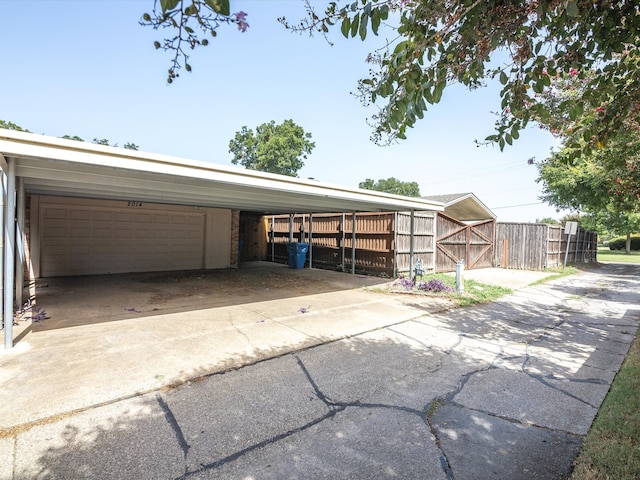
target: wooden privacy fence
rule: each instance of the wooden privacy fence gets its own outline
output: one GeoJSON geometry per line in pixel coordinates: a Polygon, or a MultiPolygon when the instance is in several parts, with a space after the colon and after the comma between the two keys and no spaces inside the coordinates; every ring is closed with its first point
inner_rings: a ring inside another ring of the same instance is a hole
{"type": "Polygon", "coordinates": [[[471,224],[464,223],[438,212],[437,219],[437,237],[436,241],[437,251],[435,272],[442,272],[455,271],[457,262],[463,261],[466,269],[492,267],[495,226],[495,220],[492,219],[471,224]]]}
{"type": "MultiPolygon", "coordinates": [[[[467,224],[437,212],[415,212],[413,218],[413,242],[414,268],[419,259],[426,273],[454,271],[458,261],[464,261],[465,269],[496,267],[515,269],[541,270],[564,265],[566,255],[567,263],[586,263],[596,261],[597,235],[580,228],[570,239],[567,252],[567,237],[562,226],[543,224],[517,223],[496,223],[494,219],[467,224]]],[[[263,216],[265,239],[266,260],[288,263],[287,242],[298,241],[312,244],[309,253],[314,267],[379,275],[397,276],[409,274],[410,269],[412,220],[410,213],[400,212],[383,213],[352,213],[296,215],[263,216]]]]}
{"type": "Polygon", "coordinates": [[[568,248],[567,243],[569,236],[564,233],[564,227],[559,225],[511,223],[497,223],[496,228],[496,240],[494,250],[494,266],[504,268],[538,270],[563,266],[566,258],[567,263],[587,263],[597,261],[597,234],[578,227],[576,234],[570,236],[568,248]]]}
{"type": "MultiPolygon", "coordinates": [[[[400,272],[409,270],[411,221],[410,214],[390,213],[352,213],[297,215],[292,218],[288,215],[282,215],[266,217],[268,236],[267,256],[269,260],[284,263],[288,261],[287,243],[291,241],[311,243],[310,256],[314,267],[351,271],[354,266],[356,272],[394,276],[400,272]]],[[[434,233],[434,212],[414,214],[414,258],[421,258],[426,271],[433,271],[434,233]]]]}

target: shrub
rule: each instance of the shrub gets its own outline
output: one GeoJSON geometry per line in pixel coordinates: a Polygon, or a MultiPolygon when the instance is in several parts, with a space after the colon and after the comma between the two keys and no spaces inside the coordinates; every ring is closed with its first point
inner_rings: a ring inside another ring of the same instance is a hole
{"type": "Polygon", "coordinates": [[[448,292],[453,290],[452,288],[446,285],[441,281],[437,279],[433,279],[427,282],[420,282],[417,286],[418,290],[421,290],[431,292],[448,292]]]}
{"type": "MultiPolygon", "coordinates": [[[[626,247],[626,236],[617,237],[613,238],[609,241],[609,250],[624,250],[626,247]]],[[[631,235],[631,251],[640,251],[640,235],[631,235]]]]}
{"type": "Polygon", "coordinates": [[[398,287],[402,287],[409,291],[413,290],[414,286],[415,286],[416,282],[415,278],[408,278],[405,277],[397,279],[393,284],[393,285],[398,287]]]}

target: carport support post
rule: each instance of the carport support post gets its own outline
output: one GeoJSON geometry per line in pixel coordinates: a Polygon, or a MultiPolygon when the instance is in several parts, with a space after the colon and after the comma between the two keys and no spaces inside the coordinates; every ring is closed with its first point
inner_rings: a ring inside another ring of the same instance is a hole
{"type": "Polygon", "coordinates": [[[14,250],[15,246],[15,160],[7,159],[8,167],[6,178],[6,190],[4,193],[5,202],[4,235],[4,307],[3,315],[4,323],[4,343],[5,349],[9,349],[13,347],[13,313],[14,307],[13,303],[15,264],[14,250]]]}
{"type": "MultiPolygon", "coordinates": [[[[0,152],[0,227],[0,270],[2,266],[4,257],[4,224],[6,201],[6,173],[8,170],[8,166],[5,158],[0,152]]],[[[0,283],[0,298],[4,299],[4,277],[3,273],[0,273],[1,280],[0,283]]],[[[1,315],[4,309],[0,307],[0,313],[1,315]]]]}
{"type": "Polygon", "coordinates": [[[312,213],[310,213],[309,216],[309,226],[308,241],[309,247],[308,251],[309,263],[309,269],[313,268],[312,259],[312,248],[313,230],[313,226],[312,213]]]}
{"type": "Polygon", "coordinates": [[[410,247],[409,270],[409,278],[413,278],[414,262],[414,231],[415,211],[412,209],[410,212],[410,247]]]}
{"type": "Polygon", "coordinates": [[[17,231],[16,236],[17,264],[15,282],[15,302],[20,308],[23,304],[24,276],[25,259],[25,235],[24,231],[25,223],[25,194],[23,177],[17,178],[17,231]]]}
{"type": "Polygon", "coordinates": [[[355,210],[352,214],[352,274],[355,274],[356,270],[356,214],[355,210]]]}
{"type": "Polygon", "coordinates": [[[345,252],[346,244],[345,246],[346,240],[345,232],[346,218],[346,214],[342,212],[341,234],[341,263],[342,271],[344,272],[346,268],[345,262],[346,260],[345,252]]]}
{"type": "Polygon", "coordinates": [[[397,248],[398,230],[398,213],[397,210],[394,214],[394,218],[393,237],[394,235],[393,244],[393,278],[397,277],[397,252],[398,246],[397,248]]]}
{"type": "Polygon", "coordinates": [[[289,241],[290,243],[294,241],[293,235],[294,219],[294,215],[296,214],[290,214],[289,219],[289,241]]]}
{"type": "Polygon", "coordinates": [[[271,243],[271,261],[274,262],[275,260],[275,216],[271,216],[271,229],[270,233],[271,243]]]}

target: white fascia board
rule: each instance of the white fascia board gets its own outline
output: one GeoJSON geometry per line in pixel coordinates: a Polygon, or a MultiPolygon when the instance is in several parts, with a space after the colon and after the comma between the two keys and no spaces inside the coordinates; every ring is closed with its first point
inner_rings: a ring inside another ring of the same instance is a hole
{"type": "Polygon", "coordinates": [[[77,165],[80,169],[84,166],[106,167],[115,170],[143,172],[209,181],[211,182],[298,194],[304,196],[339,199],[351,204],[364,204],[362,210],[422,210],[443,211],[443,203],[419,198],[406,197],[368,190],[357,189],[313,181],[203,162],[192,161],[174,157],[94,144],[90,143],[0,129],[0,153],[17,157],[65,162],[77,165]]]}

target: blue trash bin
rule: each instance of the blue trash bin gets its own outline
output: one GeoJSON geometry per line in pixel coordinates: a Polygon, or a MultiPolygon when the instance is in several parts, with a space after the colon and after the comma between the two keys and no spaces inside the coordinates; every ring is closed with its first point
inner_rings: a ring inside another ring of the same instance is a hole
{"type": "Polygon", "coordinates": [[[289,268],[296,269],[301,269],[305,267],[306,257],[309,247],[308,243],[295,242],[291,242],[287,244],[288,260],[289,268]]]}

